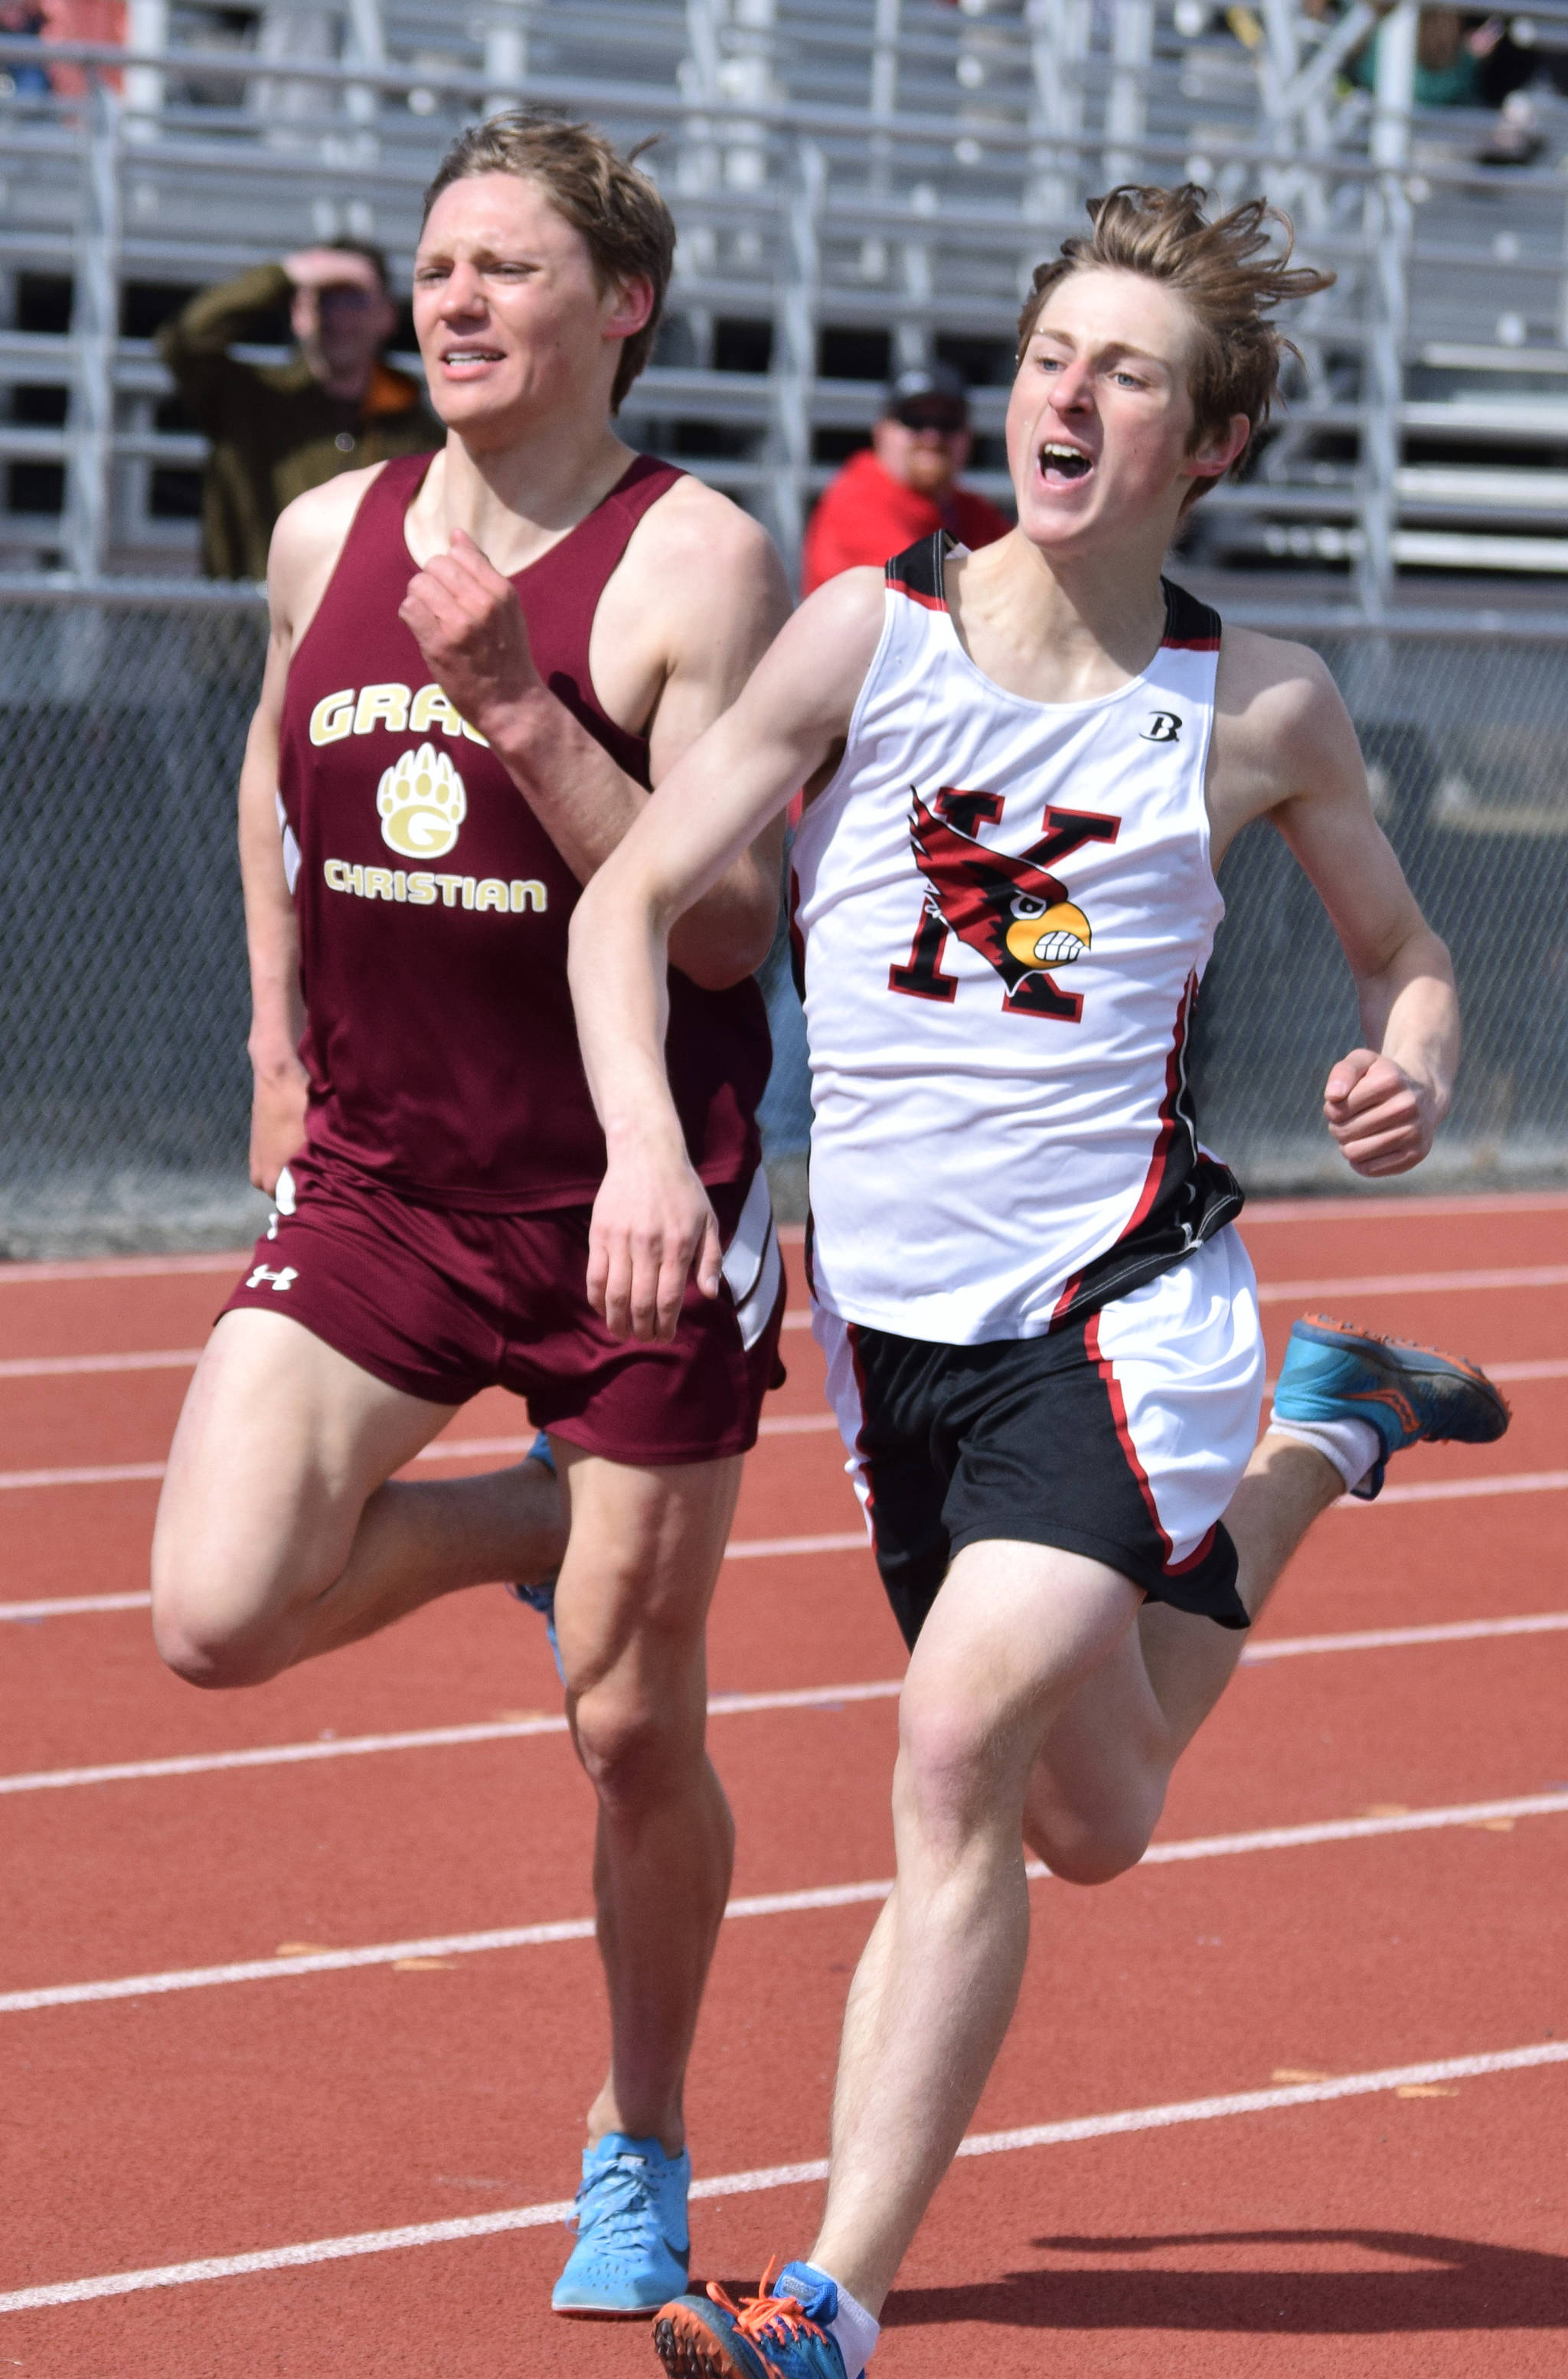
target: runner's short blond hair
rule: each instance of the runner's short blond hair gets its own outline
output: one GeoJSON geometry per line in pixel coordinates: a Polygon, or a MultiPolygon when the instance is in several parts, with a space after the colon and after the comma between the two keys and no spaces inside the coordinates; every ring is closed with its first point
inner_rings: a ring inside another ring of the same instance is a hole
{"type": "Polygon", "coordinates": [[[654,307],[645,326],[622,343],[611,395],[611,411],[616,411],[651,356],[672,269],[676,234],[670,212],[652,179],[635,166],[646,141],[623,157],[597,127],[539,110],[525,109],[497,115],[464,132],[449,150],[424,196],[423,223],[441,192],[457,180],[501,172],[541,183],[556,211],[579,233],[587,246],[600,290],[639,279],[650,284],[654,307]]]}
{"type": "MultiPolygon", "coordinates": [[[[1311,267],[1290,267],[1295,230],[1288,217],[1258,198],[1210,221],[1205,213],[1206,192],[1187,182],[1176,187],[1124,184],[1088,204],[1092,232],[1065,241],[1057,257],[1037,266],[1018,327],[1019,363],[1051,293],[1074,272],[1105,268],[1141,274],[1172,288],[1185,301],[1199,331],[1188,382],[1193,407],[1192,447],[1225,427],[1234,414],[1245,414],[1254,434],[1267,421],[1275,397],[1284,356],[1299,353],[1270,317],[1280,303],[1306,297],[1331,285],[1335,274],[1311,267]]],[[[1189,502],[1216,481],[1197,481],[1189,502]]]]}

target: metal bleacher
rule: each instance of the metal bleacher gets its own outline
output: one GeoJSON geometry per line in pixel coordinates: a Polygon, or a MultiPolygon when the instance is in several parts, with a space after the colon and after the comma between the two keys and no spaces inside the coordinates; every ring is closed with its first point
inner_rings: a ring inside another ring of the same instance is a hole
{"type": "MultiPolygon", "coordinates": [[[[1453,1114],[1418,1187],[1568,1178],[1568,614],[1558,587],[1568,563],[1568,114],[1551,88],[1529,94],[1544,145],[1528,167],[1478,167],[1488,117],[1413,108],[1416,1],[1349,0],[1325,23],[1288,0],[365,0],[336,6],[128,0],[121,50],[0,40],[0,800],[8,825],[0,924],[0,1256],[244,1240],[257,1215],[245,1176],[247,994],[231,796],[265,643],[259,591],[199,577],[196,511],[203,447],[179,414],[151,335],[193,289],[326,236],[376,238],[406,287],[424,183],[459,125],[522,97],[594,116],[624,144],[642,139],[680,226],[678,271],[657,356],[624,409],[630,441],[684,461],[755,512],[791,558],[814,495],[870,428],[888,368],[937,354],[962,365],[975,388],[978,484],[1005,500],[1000,438],[1019,301],[1035,262],[1083,222],[1084,199],[1121,179],[1199,180],[1227,203],[1263,192],[1294,214],[1303,253],[1340,277],[1299,313],[1288,405],[1242,481],[1213,491],[1192,515],[1179,574],[1237,620],[1306,637],[1336,677],[1361,740],[1375,804],[1426,913],[1452,948],[1465,1002],[1467,1057],[1453,1114]],[[1347,85],[1340,71],[1381,15],[1373,91],[1347,85]]],[[[1231,911],[1206,981],[1192,1057],[1206,1131],[1255,1190],[1347,1184],[1320,1122],[1324,1073],[1362,1030],[1338,942],[1279,837],[1254,830],[1225,857],[1221,884],[1231,911]]],[[[802,1020],[779,947],[766,973],[777,1059],[760,1119],[784,1211],[798,1212],[811,1118],[802,1020]]],[[[1544,59],[1568,47],[1568,0],[1544,0],[1527,20],[1544,59]]]]}
{"type": "MultiPolygon", "coordinates": [[[[659,136],[648,158],[681,226],[679,273],[657,356],[625,410],[633,441],[681,458],[760,513],[790,554],[814,492],[867,428],[887,368],[942,353],[976,382],[977,484],[1006,499],[998,436],[1018,304],[1032,264],[1081,222],[1084,197],[1119,178],[1198,178],[1229,199],[1263,190],[1295,213],[1304,254],[1338,270],[1338,285],[1305,309],[1291,408],[1243,481],[1208,499],[1192,530],[1198,566],[1300,574],[1364,617],[1388,608],[1414,572],[1550,579],[1568,568],[1568,112],[1550,91],[1538,101],[1547,149],[1528,170],[1475,166],[1485,117],[1410,107],[1417,11],[1406,0],[1383,21],[1376,92],[1347,89],[1334,69],[1377,14],[1364,0],[1328,27],[1283,0],[1225,9],[1203,0],[353,0],[353,6],[219,7],[131,0],[126,52],[0,44],[0,573],[98,582],[194,574],[199,440],[181,421],[149,332],[189,290],[313,239],[349,232],[382,241],[406,283],[423,185],[451,133],[478,112],[525,97],[590,113],[623,140],[659,136]],[[79,88],[30,93],[23,69],[43,54],[79,88]]],[[[1531,22],[1568,48],[1568,0],[1548,0],[1531,22]]]]}

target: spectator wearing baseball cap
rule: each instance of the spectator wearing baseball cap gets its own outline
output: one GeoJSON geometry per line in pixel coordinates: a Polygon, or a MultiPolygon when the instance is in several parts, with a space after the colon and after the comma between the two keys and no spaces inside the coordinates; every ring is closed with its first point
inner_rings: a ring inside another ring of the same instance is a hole
{"type": "Polygon", "coordinates": [[[955,368],[941,362],[903,372],[888,386],[881,417],[873,429],[871,448],[853,454],[823,494],[807,526],[802,555],[802,592],[808,594],[824,581],[852,566],[879,563],[943,526],[971,549],[993,542],[1008,533],[1010,521],[984,498],[957,484],[972,448],[966,382],[955,368]]]}

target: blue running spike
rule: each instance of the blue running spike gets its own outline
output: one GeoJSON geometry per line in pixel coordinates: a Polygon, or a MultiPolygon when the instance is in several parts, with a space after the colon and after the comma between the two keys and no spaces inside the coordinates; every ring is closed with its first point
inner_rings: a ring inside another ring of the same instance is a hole
{"type": "Polygon", "coordinates": [[[669,2379],[847,2379],[842,2355],[828,2325],[838,2313],[838,2292],[832,2282],[792,2264],[781,2269],[770,2264],[757,2295],[738,2306],[718,2284],[709,2283],[706,2301],[690,2294],[662,2307],[654,2324],[654,2345],[669,2379]]]}
{"type": "Polygon", "coordinates": [[[573,2216],[578,2238],[550,2299],[554,2313],[584,2318],[646,2318],[686,2283],[690,2252],[687,2205],[692,2168],[686,2152],[668,2157],[657,2140],[609,2133],[584,2153],[583,2176],[573,2216]]]}
{"type": "MultiPolygon", "coordinates": [[[[545,1619],[547,1636],[559,1679],[564,1687],[566,1681],[555,1626],[554,1605],[558,1572],[551,1572],[546,1578],[531,1584],[511,1583],[507,1589],[515,1599],[540,1613],[545,1619]]],[[[542,1431],[537,1433],[525,1459],[539,1461],[555,1477],[556,1466],[546,1433],[542,1431]]]]}
{"type": "Polygon", "coordinates": [[[1307,1422],[1365,1420],[1377,1431],[1383,1454],[1353,1493],[1361,1500],[1373,1500],[1383,1485],[1387,1459],[1418,1442],[1490,1443],[1504,1434],[1512,1419],[1507,1403],[1478,1366],[1420,1346],[1361,1332],[1318,1314],[1295,1322],[1272,1402],[1276,1419],[1307,1422]]]}

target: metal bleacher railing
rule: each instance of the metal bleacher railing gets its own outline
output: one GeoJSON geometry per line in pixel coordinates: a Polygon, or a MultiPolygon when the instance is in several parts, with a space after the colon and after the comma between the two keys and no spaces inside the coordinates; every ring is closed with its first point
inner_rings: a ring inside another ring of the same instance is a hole
{"type": "MultiPolygon", "coordinates": [[[[1544,161],[1508,172],[1472,163],[1483,116],[1414,109],[1415,0],[1316,21],[1285,0],[380,0],[226,7],[129,0],[125,50],[0,42],[0,668],[8,849],[0,878],[0,1250],[236,1228],[245,1100],[244,986],[228,803],[261,636],[256,591],[198,581],[193,493],[203,446],[176,418],[148,328],[188,290],[326,235],[375,237],[406,284],[423,183],[461,122],[522,97],[584,112],[625,141],[658,135],[648,159],[680,225],[678,273],[658,352],[622,416],[631,441],[685,462],[759,514],[792,562],[813,499],[872,419],[887,370],[941,353],[974,382],[978,485],[1005,501],[999,439],[1018,304],[1032,265],[1082,223],[1085,196],[1118,179],[1200,179],[1228,201],[1262,191],[1295,214],[1304,254],[1340,274],[1294,326],[1303,356],[1287,411],[1246,478],[1204,501],[1182,563],[1230,615],[1309,635],[1350,696],[1389,827],[1465,972],[1473,1052],[1441,1177],[1522,1177],[1560,1168],[1568,1151],[1568,797],[1559,756],[1568,743],[1568,109],[1543,92],[1544,161]],[[1375,90],[1345,87],[1339,69],[1379,20],[1375,90]],[[41,56],[72,90],[26,88],[41,56]]],[[[1239,914],[1214,963],[1200,1040],[1207,1129],[1260,1186],[1318,1178],[1317,1086],[1354,1020],[1342,965],[1273,839],[1246,838],[1225,873],[1239,914]]],[[[777,1151],[804,1145],[797,1019],[778,990],[782,1056],[768,1115],[777,1151]]],[[[1530,23],[1568,51],[1568,0],[1544,0],[1530,23]]]]}

